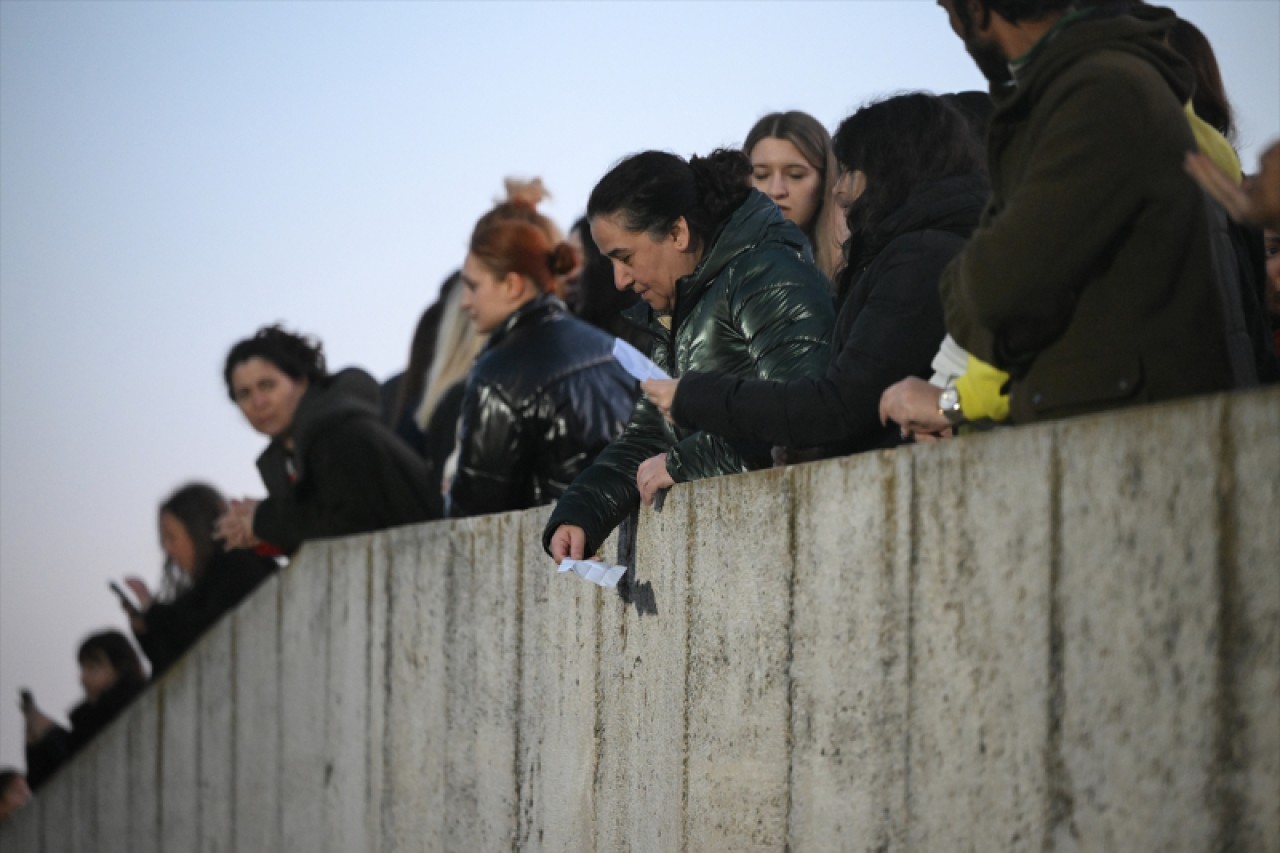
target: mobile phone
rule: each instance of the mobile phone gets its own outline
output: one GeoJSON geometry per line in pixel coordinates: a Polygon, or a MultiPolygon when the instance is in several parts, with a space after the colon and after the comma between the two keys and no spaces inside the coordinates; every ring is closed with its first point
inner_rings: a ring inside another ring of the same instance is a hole
{"type": "Polygon", "coordinates": [[[126,593],[115,581],[109,581],[109,586],[111,590],[118,598],[127,611],[131,614],[138,614],[139,610],[126,593]]]}

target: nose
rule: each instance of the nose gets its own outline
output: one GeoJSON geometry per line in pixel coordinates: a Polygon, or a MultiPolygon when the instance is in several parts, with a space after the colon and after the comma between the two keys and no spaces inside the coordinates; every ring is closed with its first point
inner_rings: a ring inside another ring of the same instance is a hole
{"type": "Polygon", "coordinates": [[[780,173],[776,173],[769,178],[767,185],[769,197],[776,199],[787,196],[787,186],[785,176],[780,173]]]}
{"type": "Polygon", "coordinates": [[[615,284],[615,288],[620,291],[624,291],[628,289],[635,280],[631,273],[620,264],[615,261],[613,267],[615,284]]]}

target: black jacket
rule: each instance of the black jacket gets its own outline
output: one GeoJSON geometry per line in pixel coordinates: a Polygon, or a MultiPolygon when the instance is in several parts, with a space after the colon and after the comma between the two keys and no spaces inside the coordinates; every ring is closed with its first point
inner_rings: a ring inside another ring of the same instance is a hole
{"type": "Polygon", "coordinates": [[[884,220],[874,241],[878,249],[865,263],[837,316],[833,356],[824,376],[773,381],[719,373],[691,372],[681,377],[672,413],[681,426],[702,429],[730,439],[756,440],[793,448],[824,447],[824,456],[856,452],[898,444],[897,428],[879,423],[879,400],[885,388],[909,374],[928,378],[932,359],[946,333],[938,285],[940,274],[975,228],[987,197],[987,185],[981,177],[951,177],[921,188],[884,220]]]}
{"type": "Polygon", "coordinates": [[[363,370],[348,369],[308,388],[296,411],[290,433],[295,443],[290,451],[282,438],[274,439],[258,460],[258,469],[270,496],[258,505],[254,518],[254,535],[291,554],[306,540],[356,534],[424,521],[430,517],[430,480],[423,460],[389,430],[380,419],[378,384],[363,370]]]}
{"type": "Polygon", "coordinates": [[[236,549],[229,551],[217,551],[196,583],[170,603],[153,603],[143,615],[147,630],[136,637],[152,666],[152,679],[158,677],[228,611],[236,606],[262,581],[277,568],[274,561],[249,549],[236,549]]]}
{"type": "MultiPolygon", "coordinates": [[[[675,378],[690,370],[712,370],[767,379],[787,379],[821,374],[829,357],[829,341],[834,314],[828,281],[813,263],[807,239],[796,226],[786,220],[771,199],[753,189],[715,236],[694,271],[676,282],[675,312],[669,330],[646,304],[637,305],[628,315],[645,317],[655,337],[653,360],[675,378]]],[[[733,443],[706,432],[681,429],[670,425],[650,402],[640,399],[624,432],[572,486],[559,502],[543,535],[544,548],[560,524],[580,526],[586,534],[588,554],[593,552],[614,527],[640,504],[635,477],[638,466],[652,456],[667,453],[667,469],[675,483],[767,467],[771,462],[768,445],[733,443]]]]}
{"type": "Polygon", "coordinates": [[[459,517],[521,509],[546,504],[559,497],[573,480],[621,432],[639,388],[612,356],[613,338],[569,314],[564,305],[553,296],[543,295],[520,307],[494,332],[470,373],[463,396],[457,471],[446,502],[449,516],[459,517]]]}
{"type": "Polygon", "coordinates": [[[145,689],[145,682],[122,679],[94,702],[84,701],[69,713],[70,730],[56,726],[37,742],[26,745],[27,780],[30,788],[35,791],[67,761],[77,753],[122,712],[145,689]]]}

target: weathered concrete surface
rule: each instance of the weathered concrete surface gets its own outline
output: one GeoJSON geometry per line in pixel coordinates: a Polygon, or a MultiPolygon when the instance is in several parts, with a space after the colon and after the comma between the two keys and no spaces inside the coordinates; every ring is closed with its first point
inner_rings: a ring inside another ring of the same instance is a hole
{"type": "Polygon", "coordinates": [[[1280,850],[1280,391],[1186,402],[675,488],[663,513],[642,512],[638,529],[617,534],[605,552],[634,566],[621,594],[556,574],[538,541],[546,510],[418,527],[312,545],[225,621],[43,791],[36,805],[0,831],[0,850],[25,851],[754,850],[1280,850]]]}

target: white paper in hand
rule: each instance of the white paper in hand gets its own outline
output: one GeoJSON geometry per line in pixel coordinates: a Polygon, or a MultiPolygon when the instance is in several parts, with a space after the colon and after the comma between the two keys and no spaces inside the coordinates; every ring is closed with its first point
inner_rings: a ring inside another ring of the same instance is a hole
{"type": "Polygon", "coordinates": [[[616,588],[618,582],[626,571],[626,567],[610,565],[602,562],[596,561],[564,559],[557,570],[561,573],[573,571],[585,580],[607,588],[616,588]]]}
{"type": "Polygon", "coordinates": [[[633,346],[622,339],[615,339],[613,350],[613,355],[628,373],[641,382],[651,379],[670,379],[669,375],[665,372],[633,346]]]}

